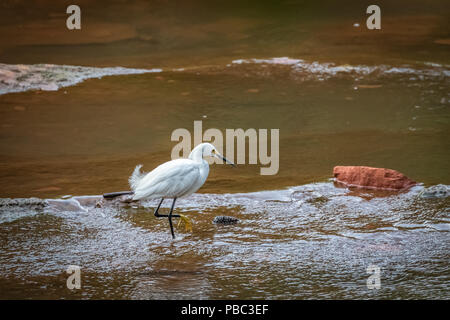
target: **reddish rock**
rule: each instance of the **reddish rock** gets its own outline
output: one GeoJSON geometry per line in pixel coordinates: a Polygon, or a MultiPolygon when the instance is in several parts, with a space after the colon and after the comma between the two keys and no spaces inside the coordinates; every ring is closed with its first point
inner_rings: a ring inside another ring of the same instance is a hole
{"type": "Polygon", "coordinates": [[[417,183],[396,170],[382,168],[378,168],[362,166],[336,166],[333,170],[333,174],[336,179],[336,181],[344,184],[348,186],[352,186],[375,189],[396,190],[400,190],[408,188],[415,185],[417,183]]]}

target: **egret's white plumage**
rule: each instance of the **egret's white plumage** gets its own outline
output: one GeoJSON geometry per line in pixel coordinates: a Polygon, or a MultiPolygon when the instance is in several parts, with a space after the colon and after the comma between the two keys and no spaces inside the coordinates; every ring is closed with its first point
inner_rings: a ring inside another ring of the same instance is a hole
{"type": "Polygon", "coordinates": [[[188,159],[176,159],[162,164],[147,174],[143,174],[140,170],[143,165],[138,165],[129,179],[130,186],[134,193],[133,200],[165,198],[177,198],[190,195],[195,192],[203,185],[207,178],[209,173],[209,163],[203,159],[203,156],[215,156],[222,159],[231,164],[230,162],[220,155],[212,144],[208,143],[202,143],[195,147],[190,154],[188,159]]]}
{"type": "Polygon", "coordinates": [[[133,200],[180,197],[194,193],[201,187],[206,180],[209,172],[209,168],[208,164],[199,163],[189,159],[178,159],[164,163],[145,175],[136,167],[135,171],[130,179],[130,185],[134,193],[133,200]]]}
{"type": "Polygon", "coordinates": [[[141,173],[142,165],[137,165],[129,179],[129,183],[132,191],[126,191],[107,193],[102,196],[106,199],[112,199],[119,196],[128,195],[133,195],[132,200],[154,199],[159,198],[161,199],[154,213],[155,217],[168,217],[172,237],[175,238],[173,229],[172,218],[179,218],[185,222],[187,229],[190,225],[189,219],[181,214],[173,214],[175,203],[177,198],[187,196],[197,191],[205,182],[209,173],[209,164],[202,158],[205,156],[213,156],[223,160],[233,166],[234,164],[221,155],[211,143],[202,143],[194,148],[187,159],[180,159],[169,161],[160,165],[149,173],[141,173]],[[165,198],[173,198],[171,209],[168,215],[160,214],[159,210],[165,198]]]}

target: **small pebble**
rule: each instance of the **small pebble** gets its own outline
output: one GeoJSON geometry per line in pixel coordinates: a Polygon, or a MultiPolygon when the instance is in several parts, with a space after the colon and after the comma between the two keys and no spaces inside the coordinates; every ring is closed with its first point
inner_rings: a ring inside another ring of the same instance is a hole
{"type": "Polygon", "coordinates": [[[236,217],[224,216],[216,216],[213,221],[213,223],[218,224],[235,224],[239,222],[239,219],[235,218],[236,217]]]}

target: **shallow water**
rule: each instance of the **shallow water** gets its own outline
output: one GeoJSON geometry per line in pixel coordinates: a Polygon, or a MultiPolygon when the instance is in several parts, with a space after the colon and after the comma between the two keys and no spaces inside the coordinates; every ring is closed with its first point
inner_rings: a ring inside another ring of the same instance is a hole
{"type": "MultiPolygon", "coordinates": [[[[178,201],[178,211],[193,219],[193,233],[187,232],[182,225],[176,229],[177,238],[172,242],[166,218],[158,219],[153,216],[154,202],[146,202],[139,206],[107,201],[99,209],[94,206],[96,196],[85,204],[82,211],[53,202],[39,209],[28,207],[0,207],[2,245],[0,249],[1,298],[106,298],[160,299],[207,298],[213,299],[232,298],[240,299],[381,298],[387,299],[410,298],[449,298],[449,235],[450,227],[448,198],[425,199],[419,196],[424,187],[418,186],[405,193],[380,192],[355,190],[334,186],[332,181],[289,188],[285,190],[235,194],[198,194],[178,201]],[[82,289],[72,292],[65,287],[65,270],[70,265],[81,266],[82,289]],[[381,289],[369,290],[365,284],[369,275],[365,269],[370,265],[381,267],[381,289]],[[234,225],[214,225],[212,219],[219,214],[236,217],[241,221],[234,225]]],[[[163,205],[168,211],[169,200],[163,205]]]]}
{"type": "Polygon", "coordinates": [[[422,185],[402,194],[361,192],[334,187],[329,181],[334,165],[364,165],[397,169],[423,185],[450,184],[450,112],[449,1],[431,1],[425,7],[421,1],[378,1],[382,11],[382,31],[370,31],[365,29],[365,5],[355,1],[310,3],[283,0],[276,4],[251,2],[247,5],[231,1],[221,4],[199,1],[178,4],[142,1],[109,1],[107,6],[93,1],[77,1],[84,12],[81,32],[70,32],[65,29],[65,6],[56,6],[49,0],[32,3],[6,0],[0,4],[0,39],[0,62],[9,68],[38,69],[44,64],[55,64],[55,70],[64,70],[64,77],[41,71],[51,90],[58,79],[67,85],[55,91],[31,90],[13,93],[10,87],[0,82],[0,112],[0,197],[49,199],[69,195],[98,194],[128,189],[127,178],[136,164],[142,163],[146,171],[170,159],[172,131],[180,127],[193,131],[193,121],[202,119],[203,129],[280,128],[280,170],[275,176],[260,176],[260,165],[240,165],[236,169],[214,164],[200,194],[179,202],[177,211],[186,212],[195,222],[192,235],[178,228],[178,240],[171,241],[167,221],[154,218],[152,209],[108,207],[74,211],[57,211],[54,206],[0,207],[0,294],[2,298],[449,298],[448,199],[418,199],[422,185]],[[77,66],[134,68],[162,72],[88,78],[99,74],[77,66]],[[65,287],[66,269],[71,263],[82,267],[82,290],[72,293],[65,287]],[[382,268],[382,289],[368,291],[366,267],[372,263],[382,268]],[[242,222],[233,226],[216,226],[211,223],[216,215],[237,216],[242,222]]]}

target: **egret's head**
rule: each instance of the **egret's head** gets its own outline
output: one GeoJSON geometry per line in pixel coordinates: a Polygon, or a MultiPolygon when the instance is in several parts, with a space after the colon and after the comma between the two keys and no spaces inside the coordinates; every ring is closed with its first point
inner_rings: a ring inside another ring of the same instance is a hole
{"type": "Polygon", "coordinates": [[[190,156],[189,155],[190,159],[192,154],[193,155],[195,151],[199,150],[200,151],[201,149],[201,154],[202,158],[205,157],[209,156],[218,158],[235,167],[235,164],[228,160],[222,155],[221,155],[213,145],[209,143],[202,143],[195,147],[190,156]]]}

